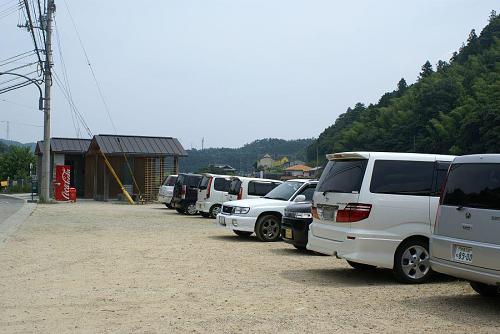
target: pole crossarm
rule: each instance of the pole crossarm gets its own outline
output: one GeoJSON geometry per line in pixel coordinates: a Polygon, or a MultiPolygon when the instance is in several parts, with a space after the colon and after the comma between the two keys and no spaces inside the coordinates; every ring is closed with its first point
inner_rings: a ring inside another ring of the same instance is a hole
{"type": "MultiPolygon", "coordinates": [[[[25,79],[31,83],[29,84],[33,84],[38,88],[39,94],[39,110],[44,110],[43,103],[43,95],[42,90],[38,81],[32,78],[27,77],[27,76],[16,73],[10,72],[0,72],[0,75],[11,75],[20,77],[25,79]]],[[[22,85],[18,87],[15,88],[20,88],[25,86],[26,85],[22,85]]],[[[12,89],[8,89],[4,92],[8,92],[12,89]]],[[[1,91],[0,94],[2,93],[1,91]]]]}

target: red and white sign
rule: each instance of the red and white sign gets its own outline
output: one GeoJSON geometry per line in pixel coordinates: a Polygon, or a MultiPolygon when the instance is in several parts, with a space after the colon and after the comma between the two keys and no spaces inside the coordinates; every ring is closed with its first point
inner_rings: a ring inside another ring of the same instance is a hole
{"type": "Polygon", "coordinates": [[[71,171],[71,167],[66,165],[56,165],[56,173],[54,183],[54,199],[58,201],[68,201],[70,198],[70,193],[69,188],[70,190],[71,171]]]}

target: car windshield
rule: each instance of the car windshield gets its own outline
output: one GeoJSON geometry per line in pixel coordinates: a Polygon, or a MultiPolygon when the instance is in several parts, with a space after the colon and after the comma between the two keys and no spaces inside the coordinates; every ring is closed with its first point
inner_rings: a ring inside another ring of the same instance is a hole
{"type": "Polygon", "coordinates": [[[280,200],[289,201],[292,196],[303,184],[303,182],[292,181],[288,181],[281,184],[269,192],[264,198],[280,200]]]}

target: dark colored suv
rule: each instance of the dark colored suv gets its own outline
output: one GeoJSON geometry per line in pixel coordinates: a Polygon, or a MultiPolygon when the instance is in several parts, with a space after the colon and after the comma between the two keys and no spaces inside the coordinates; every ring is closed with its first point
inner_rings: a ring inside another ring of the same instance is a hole
{"type": "Polygon", "coordinates": [[[312,215],[311,210],[312,206],[311,202],[301,202],[292,204],[286,207],[282,218],[281,229],[281,236],[284,241],[291,244],[298,249],[305,250],[307,246],[309,226],[312,222],[312,215]]]}
{"type": "Polygon", "coordinates": [[[190,215],[195,215],[197,212],[196,208],[196,204],[198,193],[198,188],[203,175],[196,174],[188,174],[183,173],[179,174],[173,190],[173,197],[171,201],[171,206],[176,209],[178,213],[184,213],[190,215]]]}

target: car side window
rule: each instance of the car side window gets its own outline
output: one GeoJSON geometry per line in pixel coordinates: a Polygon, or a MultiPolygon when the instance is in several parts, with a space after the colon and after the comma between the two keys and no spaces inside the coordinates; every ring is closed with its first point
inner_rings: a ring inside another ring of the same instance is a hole
{"type": "Polygon", "coordinates": [[[216,191],[220,191],[227,192],[229,191],[230,183],[231,183],[230,180],[223,178],[215,178],[214,184],[214,188],[216,191]]]}
{"type": "Polygon", "coordinates": [[[303,195],[307,198],[304,200],[308,201],[312,201],[313,196],[316,188],[316,185],[310,185],[302,190],[298,195],[303,195]]]}
{"type": "Polygon", "coordinates": [[[270,191],[275,188],[275,184],[271,182],[250,181],[248,184],[248,194],[254,196],[264,196],[270,191]]]}
{"type": "Polygon", "coordinates": [[[375,193],[420,196],[430,196],[434,172],[434,162],[412,161],[402,161],[380,160],[375,160],[374,167],[370,187],[370,192],[375,193]]]}

